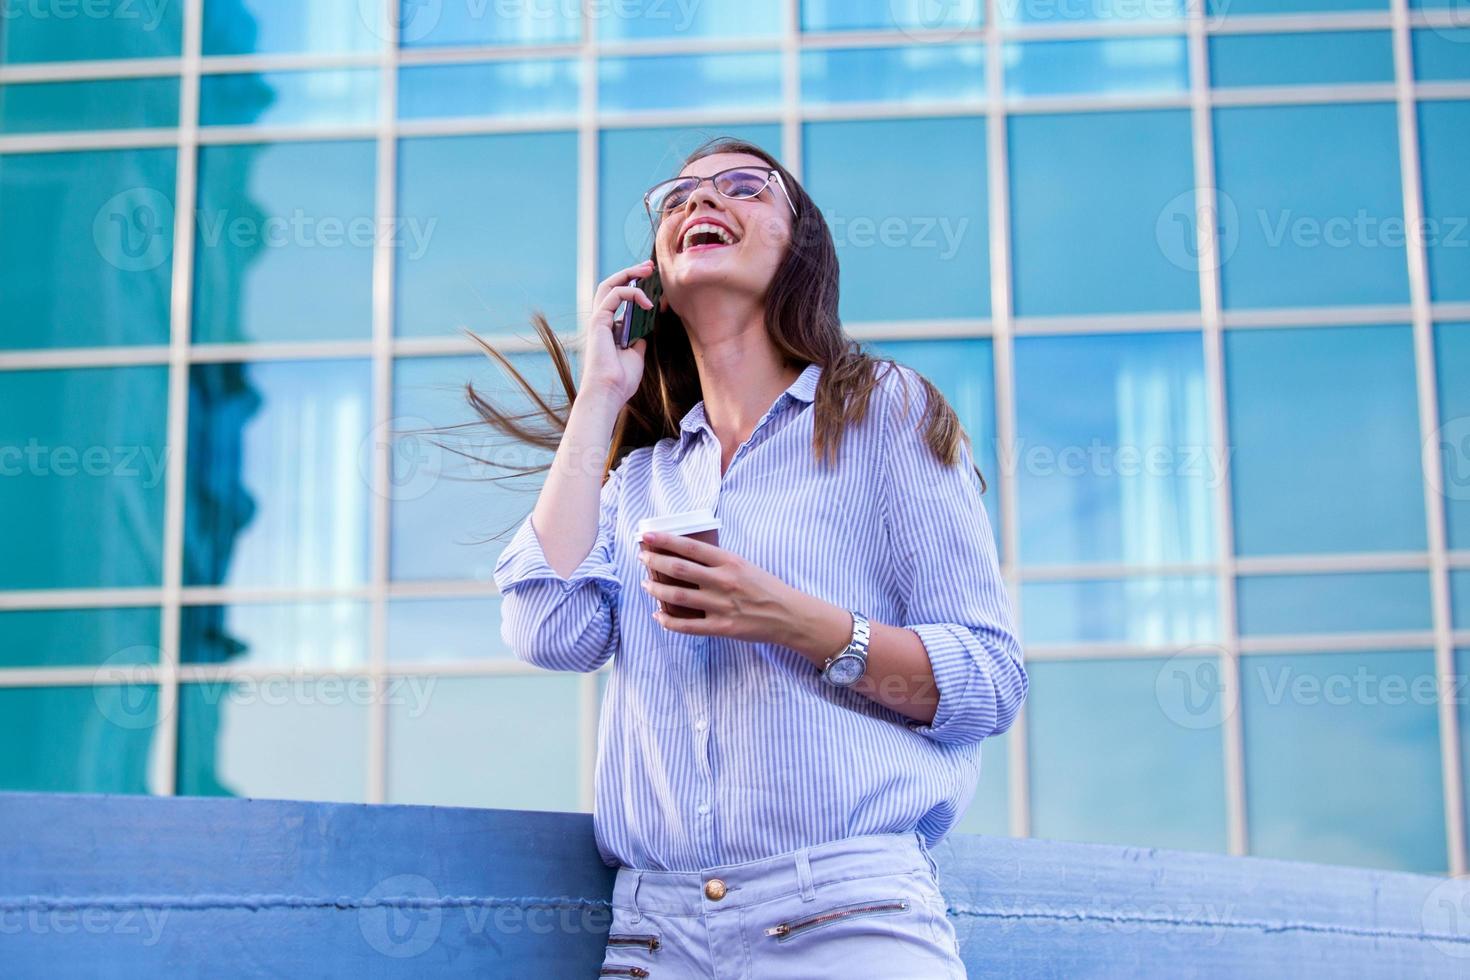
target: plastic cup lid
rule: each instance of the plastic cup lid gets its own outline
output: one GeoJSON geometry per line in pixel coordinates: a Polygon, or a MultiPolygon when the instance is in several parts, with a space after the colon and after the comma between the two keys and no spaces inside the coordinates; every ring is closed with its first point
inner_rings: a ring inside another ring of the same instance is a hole
{"type": "Polygon", "coordinates": [[[718,529],[721,525],[720,519],[707,509],[700,509],[656,517],[646,518],[638,523],[635,540],[640,540],[644,532],[663,532],[677,534],[688,534],[713,529],[718,529]]]}

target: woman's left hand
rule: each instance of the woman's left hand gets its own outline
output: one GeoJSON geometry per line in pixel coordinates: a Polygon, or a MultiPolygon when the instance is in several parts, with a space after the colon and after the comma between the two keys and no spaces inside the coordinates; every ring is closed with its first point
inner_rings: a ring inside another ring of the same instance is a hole
{"type": "Polygon", "coordinates": [[[669,616],[657,604],[653,615],[666,630],[695,635],[717,635],[755,642],[784,643],[793,624],[794,590],[779,578],[730,551],[683,535],[644,533],[645,541],[673,555],[657,554],[640,548],[639,556],[649,570],[699,586],[692,589],[658,583],[649,575],[642,580],[643,587],[658,601],[704,610],[704,618],[684,618],[669,616]]]}

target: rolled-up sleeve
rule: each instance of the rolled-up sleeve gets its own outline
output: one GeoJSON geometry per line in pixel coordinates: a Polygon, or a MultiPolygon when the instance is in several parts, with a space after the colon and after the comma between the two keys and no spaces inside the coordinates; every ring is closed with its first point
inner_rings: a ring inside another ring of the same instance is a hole
{"type": "Polygon", "coordinates": [[[598,526],[595,542],[588,555],[566,579],[551,568],[529,514],[498,558],[493,577],[502,595],[501,636],[519,660],[547,669],[593,672],[614,654],[619,641],[618,610],[622,585],[615,568],[616,543],[615,534],[621,478],[619,469],[614,469],[601,489],[598,526]]]}
{"type": "Polygon", "coordinates": [[[928,653],[940,699],[931,724],[908,721],[908,728],[939,743],[968,744],[1008,731],[1025,698],[1029,686],[1012,605],[1001,576],[993,536],[974,471],[972,450],[961,440],[958,464],[947,467],[933,455],[920,427],[927,400],[921,382],[910,372],[907,377],[908,405],[905,411],[902,387],[892,375],[883,379],[888,391],[885,516],[888,523],[905,627],[919,635],[928,653]]]}

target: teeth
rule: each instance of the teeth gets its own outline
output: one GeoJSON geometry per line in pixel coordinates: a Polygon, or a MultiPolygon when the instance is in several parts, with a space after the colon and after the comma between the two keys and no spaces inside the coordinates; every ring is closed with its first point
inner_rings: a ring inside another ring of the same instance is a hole
{"type": "Polygon", "coordinates": [[[718,236],[721,242],[726,245],[736,244],[733,236],[721,226],[711,223],[699,223],[686,230],[681,248],[687,248],[692,238],[699,233],[712,233],[718,236]]]}

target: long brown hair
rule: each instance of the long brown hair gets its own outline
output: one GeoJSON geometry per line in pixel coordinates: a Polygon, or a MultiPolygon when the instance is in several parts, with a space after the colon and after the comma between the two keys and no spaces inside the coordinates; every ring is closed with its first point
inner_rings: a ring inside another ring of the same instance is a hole
{"type": "MultiPolygon", "coordinates": [[[[788,249],[772,280],[765,301],[765,321],[771,338],[791,369],[818,362],[823,368],[815,394],[813,453],[818,463],[835,460],[845,428],[866,418],[869,399],[881,376],[875,365],[897,366],[893,359],[876,357],[843,332],[838,314],[839,266],[833,236],[820,210],[798,181],[771,155],[754,143],[731,137],[716,137],[698,146],[684,161],[679,171],[695,160],[722,152],[755,155],[780,174],[796,208],[788,249]]],[[[646,340],[644,368],[639,387],[621,411],[614,430],[603,478],[631,451],[680,434],[679,421],[703,396],[687,330],[678,315],[671,310],[658,311],[653,332],[646,340]]],[[[548,402],[494,346],[470,332],[470,339],[514,378],[531,402],[531,409],[518,413],[501,410],[466,382],[466,399],[485,425],[518,441],[554,452],[562,439],[577,392],[568,353],[540,311],[531,318],[566,395],[565,402],[548,402]]],[[[958,460],[959,440],[971,443],[950,404],[928,379],[915,373],[928,397],[923,437],[939,461],[952,467],[958,460]]],[[[549,469],[550,463],[533,467],[516,467],[479,460],[524,474],[549,469]]],[[[982,493],[987,487],[976,465],[982,493]]]]}

